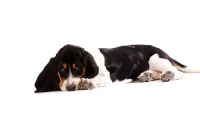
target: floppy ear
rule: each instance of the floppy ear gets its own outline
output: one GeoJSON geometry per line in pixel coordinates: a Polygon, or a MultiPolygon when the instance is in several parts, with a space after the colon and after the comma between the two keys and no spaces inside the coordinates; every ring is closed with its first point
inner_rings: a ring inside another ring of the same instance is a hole
{"type": "Polygon", "coordinates": [[[36,80],[35,85],[36,89],[35,93],[42,92],[52,91],[56,91],[60,90],[59,85],[59,78],[56,72],[55,57],[53,59],[52,57],[46,66],[45,66],[43,70],[39,75],[36,80]]]}
{"type": "Polygon", "coordinates": [[[99,72],[99,68],[96,63],[92,55],[86,51],[85,50],[84,55],[86,57],[84,57],[86,61],[86,67],[85,78],[91,78],[95,77],[98,73],[99,72]]]}

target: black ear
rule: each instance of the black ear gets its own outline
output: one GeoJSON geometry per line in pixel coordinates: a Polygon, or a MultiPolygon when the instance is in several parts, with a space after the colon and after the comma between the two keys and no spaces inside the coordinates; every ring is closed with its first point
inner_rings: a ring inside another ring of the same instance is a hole
{"type": "Polygon", "coordinates": [[[35,85],[36,89],[35,93],[42,92],[52,91],[56,91],[60,90],[59,85],[59,78],[56,71],[55,56],[53,59],[52,57],[46,66],[45,66],[43,70],[39,75],[36,80],[35,85]]]}
{"type": "Polygon", "coordinates": [[[85,50],[84,55],[86,57],[84,57],[86,61],[86,69],[85,78],[91,78],[95,77],[98,73],[99,72],[99,68],[96,63],[92,55],[86,51],[85,50]]]}

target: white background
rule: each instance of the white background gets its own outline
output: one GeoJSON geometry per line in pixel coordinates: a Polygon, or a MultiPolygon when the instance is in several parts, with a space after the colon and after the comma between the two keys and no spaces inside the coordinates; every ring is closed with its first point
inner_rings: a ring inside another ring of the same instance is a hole
{"type": "Polygon", "coordinates": [[[34,83],[38,74],[48,62],[50,58],[54,56],[61,47],[66,44],[74,44],[82,46],[103,47],[113,47],[121,45],[134,44],[151,44],[164,50],[172,57],[184,64],[200,67],[199,57],[200,46],[200,1],[182,0],[121,0],[65,0],[61,1],[57,0],[36,0],[32,1],[24,0],[0,0],[0,59],[1,63],[0,68],[1,85],[0,94],[0,132],[18,132],[47,132],[52,131],[59,132],[66,131],[70,132],[75,131],[91,132],[100,131],[112,131],[131,132],[135,131],[160,132],[179,132],[188,131],[195,132],[200,131],[200,74],[186,74],[184,79],[167,83],[161,83],[160,81],[147,83],[135,83],[124,85],[120,85],[88,91],[64,92],[55,92],[39,94],[34,93],[35,88],[34,83]]]}

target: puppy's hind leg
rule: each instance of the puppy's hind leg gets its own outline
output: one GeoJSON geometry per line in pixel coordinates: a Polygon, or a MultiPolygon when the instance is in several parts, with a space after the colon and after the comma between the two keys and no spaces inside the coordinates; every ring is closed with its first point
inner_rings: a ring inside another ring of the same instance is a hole
{"type": "Polygon", "coordinates": [[[160,77],[160,79],[164,82],[165,82],[175,79],[175,80],[182,79],[183,77],[183,73],[177,70],[177,68],[173,66],[169,60],[168,59],[164,59],[159,57],[158,54],[153,54],[155,55],[151,56],[149,60],[150,70],[153,70],[161,72],[160,77]]]}
{"type": "Polygon", "coordinates": [[[150,82],[152,79],[153,72],[150,70],[146,70],[148,71],[143,72],[137,77],[140,82],[150,82]]]}

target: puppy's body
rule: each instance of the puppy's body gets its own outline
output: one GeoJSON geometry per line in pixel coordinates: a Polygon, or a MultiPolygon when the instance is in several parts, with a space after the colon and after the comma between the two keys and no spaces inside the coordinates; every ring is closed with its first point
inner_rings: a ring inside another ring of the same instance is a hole
{"type": "Polygon", "coordinates": [[[40,74],[37,79],[35,84],[36,88],[36,92],[41,92],[58,90],[58,86],[63,91],[71,91],[81,89],[89,89],[99,87],[108,86],[112,84],[112,82],[125,80],[126,79],[135,80],[140,79],[138,80],[142,82],[149,81],[157,79],[161,79],[163,81],[169,81],[173,79],[181,79],[183,75],[179,70],[186,72],[200,72],[199,68],[194,70],[189,69],[184,65],[171,58],[170,56],[160,49],[150,45],[134,45],[122,46],[114,48],[85,49],[74,45],[66,45],[58,51],[56,57],[52,58],[45,68],[40,74]]]}
{"type": "Polygon", "coordinates": [[[115,48],[109,49],[104,48],[100,49],[101,53],[105,56],[105,64],[107,68],[111,75],[111,80],[114,81],[118,80],[120,81],[126,79],[137,79],[137,78],[140,74],[141,73],[147,70],[149,70],[149,64],[148,62],[151,56],[155,54],[158,54],[160,58],[169,59],[168,55],[161,50],[149,45],[132,45],[128,46],[123,46],[115,48]]]}

